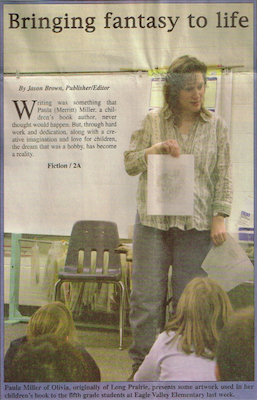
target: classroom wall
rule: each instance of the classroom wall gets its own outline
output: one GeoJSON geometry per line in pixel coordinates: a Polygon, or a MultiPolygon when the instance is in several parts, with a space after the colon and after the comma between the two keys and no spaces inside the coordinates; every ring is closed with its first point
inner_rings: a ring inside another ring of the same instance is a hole
{"type": "Polygon", "coordinates": [[[54,73],[90,71],[119,71],[123,69],[148,69],[166,66],[175,58],[184,54],[191,54],[201,59],[208,65],[220,64],[228,66],[241,66],[233,69],[231,132],[231,139],[234,185],[234,199],[232,213],[227,226],[231,232],[236,231],[241,209],[246,198],[253,195],[253,133],[253,5],[249,3],[224,3],[180,4],[164,2],[153,3],[93,4],[74,4],[65,6],[54,4],[50,5],[38,4],[9,4],[4,6],[5,33],[4,38],[4,73],[54,73]],[[84,30],[72,29],[64,29],[58,33],[53,33],[51,29],[29,29],[21,29],[21,17],[31,17],[32,13],[37,18],[47,16],[51,22],[55,16],[79,16],[83,19],[94,16],[94,32],[89,33],[84,30]],[[160,16],[165,17],[166,28],[139,28],[138,15],[144,16],[144,24],[150,16],[157,21],[160,16]],[[135,16],[136,27],[129,29],[124,28],[126,16],[135,16]],[[18,15],[20,27],[16,29],[10,29],[10,14],[18,15]],[[168,16],[176,23],[172,29],[168,22],[168,16]],[[236,14],[232,29],[231,15],[236,14]],[[191,21],[191,28],[189,24],[189,15],[194,17],[191,21]],[[113,27],[119,19],[120,24],[113,27]],[[199,26],[195,25],[197,19],[199,26]]]}
{"type": "Polygon", "coordinates": [[[254,132],[253,93],[254,89],[253,84],[253,74],[250,72],[238,72],[233,75],[232,109],[231,122],[231,147],[234,194],[232,212],[228,222],[228,230],[231,232],[237,232],[238,226],[237,224],[239,220],[241,211],[244,207],[246,201],[249,197],[253,199],[254,193],[254,132]]]}

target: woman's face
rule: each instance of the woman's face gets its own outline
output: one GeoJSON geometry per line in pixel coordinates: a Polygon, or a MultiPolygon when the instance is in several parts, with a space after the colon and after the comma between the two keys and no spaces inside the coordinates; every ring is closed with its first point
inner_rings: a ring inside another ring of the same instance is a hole
{"type": "Polygon", "coordinates": [[[205,90],[205,84],[203,76],[201,72],[196,72],[189,78],[185,85],[183,89],[180,90],[179,97],[179,103],[183,113],[190,114],[198,113],[200,110],[203,102],[205,90]]]}

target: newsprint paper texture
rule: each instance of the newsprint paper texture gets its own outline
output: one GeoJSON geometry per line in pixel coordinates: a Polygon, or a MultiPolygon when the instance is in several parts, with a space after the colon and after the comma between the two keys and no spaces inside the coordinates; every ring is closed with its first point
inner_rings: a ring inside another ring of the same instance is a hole
{"type": "MultiPolygon", "coordinates": [[[[256,62],[256,1],[136,1],[1,1],[1,230],[1,399],[62,399],[81,398],[190,399],[257,399],[256,382],[127,382],[131,367],[127,348],[110,356],[108,372],[102,371],[102,382],[77,384],[70,383],[54,384],[44,383],[32,384],[16,383],[10,384],[4,383],[3,372],[4,355],[13,337],[8,336],[8,329],[15,323],[25,322],[27,316],[19,314],[19,306],[38,307],[50,301],[44,290],[43,279],[46,268],[47,255],[55,242],[64,246],[59,259],[65,256],[64,248],[74,222],[81,219],[111,220],[117,223],[120,239],[130,246],[136,209],[138,177],[127,176],[124,166],[123,154],[129,147],[131,134],[140,127],[144,118],[153,105],[151,98],[152,78],[157,78],[159,90],[163,80],[162,74],[176,57],[188,54],[206,62],[211,79],[209,87],[211,110],[224,118],[230,128],[234,193],[232,212],[226,223],[229,234],[245,249],[253,249],[253,238],[246,235],[243,240],[239,240],[240,217],[246,198],[254,195],[253,179],[254,169],[254,98],[256,62]],[[37,262],[39,274],[34,280],[30,275],[31,259],[35,258],[35,250],[40,252],[37,262]],[[12,240],[21,236],[33,242],[23,242],[21,249],[12,245],[12,240]],[[123,357],[125,365],[115,372],[115,365],[123,357]]],[[[158,91],[158,100],[153,103],[158,108],[161,99],[158,91]]],[[[101,370],[101,357],[98,361],[101,370]]]]}

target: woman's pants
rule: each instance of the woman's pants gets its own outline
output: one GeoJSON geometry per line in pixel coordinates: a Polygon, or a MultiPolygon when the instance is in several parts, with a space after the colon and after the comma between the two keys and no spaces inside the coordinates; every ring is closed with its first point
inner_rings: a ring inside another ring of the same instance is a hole
{"type": "Polygon", "coordinates": [[[141,225],[138,217],[134,228],[133,247],[133,256],[132,289],[130,301],[130,324],[133,335],[133,344],[129,350],[129,354],[133,361],[133,369],[137,369],[142,362],[152,346],[158,334],[163,330],[165,323],[166,308],[168,281],[168,274],[170,266],[172,266],[172,305],[174,310],[183,291],[188,282],[195,277],[207,275],[201,266],[207,254],[212,246],[210,235],[210,231],[198,231],[194,229],[184,231],[177,228],[171,228],[167,231],[163,231],[158,229],[141,225]]]}

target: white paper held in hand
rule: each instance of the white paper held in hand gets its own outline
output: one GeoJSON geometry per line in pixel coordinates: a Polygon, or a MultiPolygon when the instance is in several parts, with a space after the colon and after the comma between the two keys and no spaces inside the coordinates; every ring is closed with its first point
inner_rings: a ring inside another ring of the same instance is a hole
{"type": "Polygon", "coordinates": [[[229,291],[244,282],[253,280],[254,276],[254,268],[252,263],[246,253],[240,245],[240,244],[236,242],[228,232],[227,234],[227,240],[220,246],[213,246],[207,255],[201,267],[202,267],[209,276],[214,279],[222,286],[224,290],[229,291]]]}
{"type": "Polygon", "coordinates": [[[147,213],[150,215],[193,215],[194,211],[194,155],[181,155],[177,158],[173,157],[170,155],[148,155],[148,170],[147,199],[147,213]]]}

